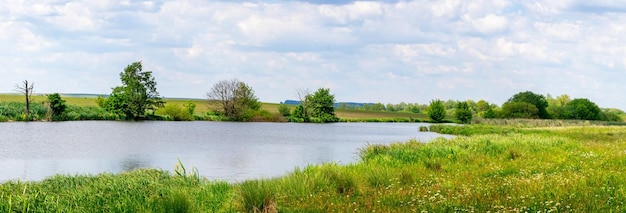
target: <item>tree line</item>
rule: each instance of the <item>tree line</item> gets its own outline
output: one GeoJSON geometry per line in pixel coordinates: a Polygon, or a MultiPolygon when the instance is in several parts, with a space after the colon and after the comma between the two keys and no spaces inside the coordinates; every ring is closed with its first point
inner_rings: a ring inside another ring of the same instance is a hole
{"type": "MultiPolygon", "coordinates": [[[[114,87],[108,96],[99,96],[96,100],[99,110],[89,109],[82,111],[95,111],[96,116],[90,116],[98,120],[102,119],[129,120],[193,120],[210,118],[214,120],[249,121],[280,121],[286,118],[290,121],[307,122],[335,122],[339,120],[334,113],[334,95],[330,94],[329,89],[321,88],[312,94],[302,92],[302,103],[294,109],[281,109],[281,114],[274,114],[261,109],[261,105],[252,88],[244,82],[234,79],[219,81],[213,85],[207,93],[207,103],[213,111],[208,117],[198,117],[194,113],[196,106],[190,101],[182,106],[172,105],[167,105],[157,90],[157,83],[151,71],[144,71],[141,60],[127,66],[120,74],[121,85],[114,87]]],[[[45,108],[37,104],[38,113],[31,114],[33,83],[24,80],[23,85],[16,85],[16,90],[25,96],[24,112],[20,118],[12,118],[25,121],[42,119],[41,114],[42,107],[46,113],[47,120],[75,120],[75,113],[70,116],[66,109],[70,108],[58,93],[47,95],[48,99],[45,108]]],[[[0,111],[4,111],[5,106],[0,106],[0,111]]],[[[72,108],[73,111],[81,111],[81,109],[72,108]]],[[[0,121],[4,115],[0,114],[0,121]]]]}
{"type": "MultiPolygon", "coordinates": [[[[566,94],[559,96],[555,98],[550,95],[545,96],[528,91],[517,93],[510,98],[500,107],[482,100],[475,102],[471,100],[465,101],[458,101],[455,108],[452,108],[452,114],[456,120],[462,123],[470,123],[474,115],[484,118],[491,119],[513,119],[517,118],[532,119],[552,119],[575,120],[621,121],[623,121],[620,116],[626,115],[622,110],[616,109],[601,109],[593,102],[585,98],[578,98],[572,99],[566,94]]],[[[448,114],[446,112],[449,108],[440,100],[432,100],[428,107],[427,112],[430,118],[435,122],[443,122],[448,114]]]]}
{"type": "MultiPolygon", "coordinates": [[[[337,109],[345,109],[374,111],[405,112],[427,114],[433,122],[447,122],[446,118],[452,118],[459,123],[470,123],[474,117],[489,118],[564,119],[616,121],[622,121],[623,111],[616,109],[602,109],[590,100],[583,98],[572,99],[566,94],[555,97],[538,94],[528,91],[515,94],[500,106],[483,100],[476,101],[432,100],[429,104],[407,103],[394,104],[370,103],[360,105],[338,104],[337,109]]],[[[236,79],[217,81],[207,93],[207,103],[213,111],[211,115],[213,120],[252,121],[274,121],[313,122],[336,122],[340,120],[335,113],[335,97],[328,88],[320,88],[313,93],[306,90],[297,91],[300,102],[295,108],[282,104],[278,107],[279,115],[261,109],[261,104],[249,85],[236,79]]],[[[157,83],[151,71],[144,71],[140,60],[129,65],[120,74],[121,85],[112,88],[112,92],[107,97],[101,96],[95,99],[100,109],[90,109],[94,115],[86,117],[98,119],[140,120],[190,120],[205,119],[194,114],[195,103],[189,102],[181,106],[167,105],[157,91],[157,83]]],[[[82,111],[74,107],[67,106],[58,93],[47,95],[46,113],[49,120],[69,120],[67,110],[82,111]]],[[[24,81],[22,85],[15,85],[16,90],[26,96],[23,116],[18,120],[32,120],[38,118],[30,114],[31,110],[33,82],[24,81]]],[[[42,107],[38,106],[40,113],[42,107]]]]}

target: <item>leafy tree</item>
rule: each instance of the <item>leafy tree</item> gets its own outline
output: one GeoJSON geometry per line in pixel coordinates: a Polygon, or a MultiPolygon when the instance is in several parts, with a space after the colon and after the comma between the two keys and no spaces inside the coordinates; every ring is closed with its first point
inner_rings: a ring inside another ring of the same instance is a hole
{"type": "Polygon", "coordinates": [[[570,101],[570,97],[566,94],[561,95],[554,98],[549,94],[545,97],[548,103],[547,111],[551,118],[560,119],[565,119],[565,115],[564,106],[570,101]]]}
{"type": "Polygon", "coordinates": [[[64,100],[62,100],[61,96],[57,93],[52,93],[54,94],[47,95],[48,101],[50,105],[49,105],[52,115],[53,119],[59,119],[64,113],[67,107],[65,103],[67,102],[64,100]]]}
{"type": "Polygon", "coordinates": [[[326,88],[319,88],[313,95],[309,95],[306,102],[311,110],[311,117],[321,119],[322,122],[336,122],[339,120],[336,116],[334,112],[334,106],[335,100],[334,95],[330,94],[330,90],[326,88]]]}
{"type": "Polygon", "coordinates": [[[445,118],[446,112],[446,108],[442,100],[437,99],[431,101],[429,106],[428,109],[428,114],[432,121],[435,122],[442,122],[445,118]]]}
{"type": "Polygon", "coordinates": [[[602,118],[600,108],[594,103],[587,99],[583,98],[577,98],[579,99],[574,99],[570,101],[563,107],[564,109],[565,119],[588,120],[599,120],[602,118]]]}
{"type": "Polygon", "coordinates": [[[540,116],[538,115],[539,111],[538,108],[534,105],[530,103],[524,102],[508,102],[504,104],[503,104],[501,113],[503,118],[537,118],[540,116]]]}
{"type": "Polygon", "coordinates": [[[472,111],[469,106],[467,102],[458,102],[456,107],[455,114],[456,119],[460,121],[462,123],[467,124],[471,123],[472,117],[472,111]]]}
{"type": "Polygon", "coordinates": [[[157,84],[153,76],[151,71],[143,71],[141,60],[128,65],[119,75],[123,85],[113,88],[111,95],[101,104],[108,111],[113,112],[122,116],[126,119],[131,119],[136,120],[145,119],[147,110],[155,111],[158,108],[163,107],[164,103],[156,89],[157,84]]]}
{"type": "MultiPolygon", "coordinates": [[[[524,92],[521,92],[516,94],[507,101],[507,103],[517,102],[521,102],[528,103],[535,106],[537,109],[537,117],[542,119],[546,119],[549,118],[549,115],[546,108],[548,107],[548,103],[546,99],[543,95],[536,94],[532,92],[528,91],[524,92]]],[[[515,104],[510,106],[520,107],[523,105],[517,104],[515,104]]],[[[503,106],[503,111],[504,109],[504,104],[503,106]]],[[[520,108],[521,109],[524,107],[520,108]]]]}
{"type": "Polygon", "coordinates": [[[217,102],[222,113],[227,117],[233,120],[237,120],[241,121],[246,120],[252,117],[254,112],[259,110],[261,106],[251,87],[237,79],[232,79],[228,80],[223,80],[216,83],[207,94],[209,101],[217,102]]]}
{"type": "Polygon", "coordinates": [[[492,108],[488,108],[487,110],[482,113],[482,117],[485,118],[489,119],[498,118],[498,113],[492,108]]]}
{"type": "Polygon", "coordinates": [[[292,115],[297,121],[310,122],[336,122],[340,119],[335,115],[334,110],[335,110],[334,105],[335,102],[334,95],[330,94],[330,90],[326,88],[319,88],[314,94],[310,94],[304,90],[299,91],[298,94],[300,97],[301,103],[293,111],[292,115]]]}
{"type": "Polygon", "coordinates": [[[476,107],[477,113],[484,112],[491,108],[488,102],[484,100],[480,100],[476,103],[476,107]]]}

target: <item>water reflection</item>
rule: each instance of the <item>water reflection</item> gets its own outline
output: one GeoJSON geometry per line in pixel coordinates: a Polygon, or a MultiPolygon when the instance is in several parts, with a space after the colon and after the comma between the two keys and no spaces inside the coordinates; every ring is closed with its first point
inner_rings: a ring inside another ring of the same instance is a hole
{"type": "Polygon", "coordinates": [[[348,123],[326,124],[265,123],[191,122],[129,122],[83,121],[79,122],[24,122],[0,123],[0,182],[11,179],[38,180],[57,174],[95,174],[107,172],[116,173],[142,168],[157,168],[172,171],[179,158],[187,168],[197,167],[200,174],[208,178],[231,181],[240,181],[244,179],[279,176],[291,171],[296,167],[300,167],[327,162],[335,162],[344,164],[354,162],[358,157],[358,150],[368,144],[386,144],[415,138],[424,141],[441,136],[434,133],[418,132],[419,126],[428,124],[392,123],[348,123]]]}
{"type": "Polygon", "coordinates": [[[145,159],[143,159],[137,156],[129,156],[125,158],[124,158],[121,163],[121,167],[123,171],[130,171],[135,170],[141,168],[145,168],[150,167],[151,164],[145,159]]]}

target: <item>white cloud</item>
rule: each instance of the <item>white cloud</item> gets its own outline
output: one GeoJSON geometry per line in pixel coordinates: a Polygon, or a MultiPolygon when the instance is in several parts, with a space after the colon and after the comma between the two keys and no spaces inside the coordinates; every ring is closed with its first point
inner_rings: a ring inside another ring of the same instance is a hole
{"type": "Polygon", "coordinates": [[[0,63],[10,69],[0,69],[0,92],[9,92],[14,84],[24,79],[36,80],[39,92],[84,92],[102,93],[119,83],[118,74],[125,65],[142,59],[145,67],[156,71],[160,94],[170,97],[203,97],[212,82],[235,77],[247,82],[254,88],[261,100],[274,102],[295,98],[295,88],[331,87],[338,100],[377,102],[426,102],[432,98],[451,99],[485,99],[497,103],[522,90],[587,97],[602,106],[626,108],[626,101],[611,99],[626,88],[617,74],[626,71],[626,26],[626,15],[619,4],[609,1],[591,2],[578,0],[521,2],[497,0],[459,1],[449,0],[435,1],[419,0],[397,1],[344,1],[324,4],[319,1],[137,1],[2,1],[0,5],[0,63]],[[436,88],[445,88],[444,93],[436,88]]]}
{"type": "Polygon", "coordinates": [[[505,17],[492,14],[490,14],[482,18],[474,20],[471,20],[471,22],[476,29],[479,31],[477,32],[485,33],[489,34],[490,33],[500,32],[506,29],[507,25],[507,20],[505,17]]]}

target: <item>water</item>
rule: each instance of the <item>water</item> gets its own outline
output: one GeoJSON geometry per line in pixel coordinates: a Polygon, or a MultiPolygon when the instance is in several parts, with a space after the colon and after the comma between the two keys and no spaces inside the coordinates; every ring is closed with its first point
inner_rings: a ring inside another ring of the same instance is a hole
{"type": "Polygon", "coordinates": [[[223,180],[232,182],[255,178],[274,177],[283,175],[298,167],[328,162],[347,164],[358,160],[358,150],[369,144],[386,144],[414,139],[425,141],[442,136],[435,133],[419,132],[418,128],[429,124],[403,123],[344,123],[322,124],[280,123],[185,122],[123,122],[101,121],[80,121],[76,122],[18,122],[0,123],[0,181],[15,180],[40,180],[56,174],[97,174],[106,172],[115,173],[141,168],[157,168],[172,171],[179,158],[187,168],[196,167],[201,175],[212,180],[223,180]]]}

